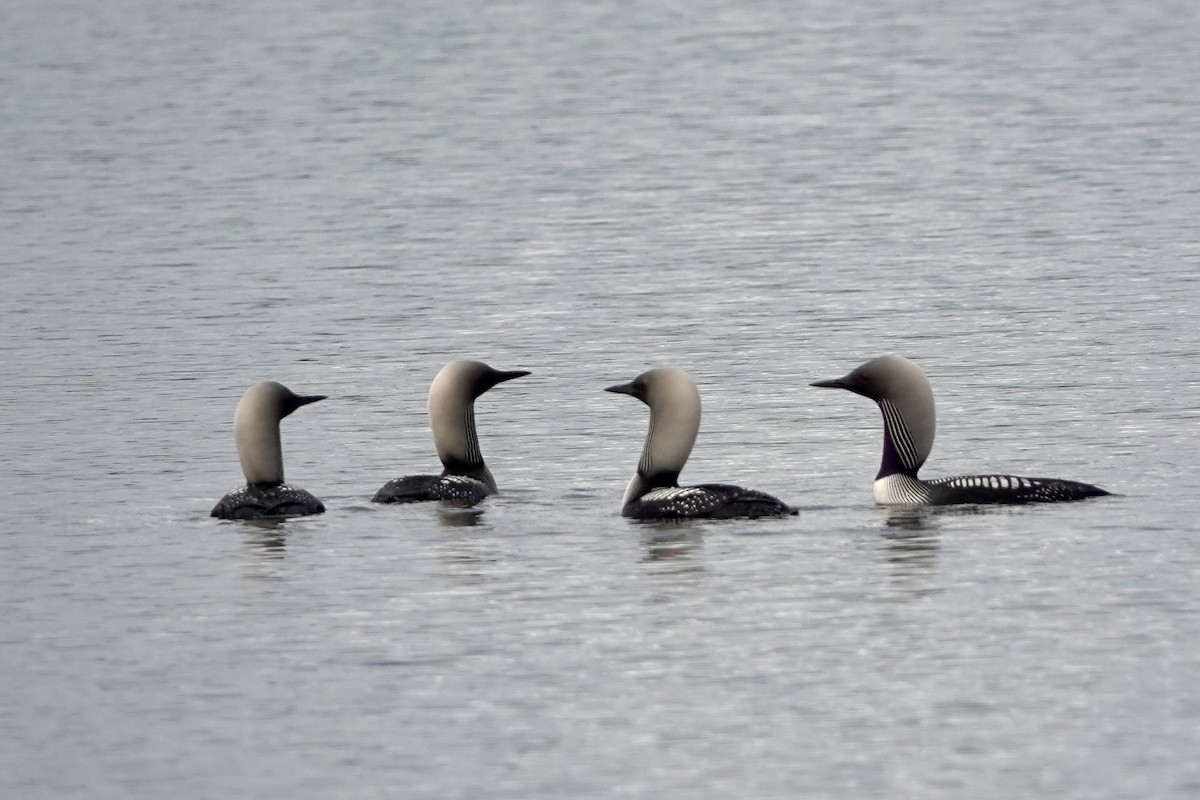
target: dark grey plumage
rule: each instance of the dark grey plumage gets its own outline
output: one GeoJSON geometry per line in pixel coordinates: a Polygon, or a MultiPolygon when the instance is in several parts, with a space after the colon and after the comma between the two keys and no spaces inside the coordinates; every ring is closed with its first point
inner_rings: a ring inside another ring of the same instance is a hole
{"type": "Polygon", "coordinates": [[[263,486],[248,484],[230,492],[220,500],[210,513],[213,517],[244,520],[277,517],[303,516],[323,513],[326,509],[322,502],[309,492],[301,488],[282,484],[271,486],[263,486]]]}
{"type": "Polygon", "coordinates": [[[622,515],[632,519],[649,520],[723,519],[794,516],[798,512],[778,499],[763,492],[727,484],[701,484],[687,487],[664,487],[651,490],[623,505],[622,515]]]}
{"type": "Polygon", "coordinates": [[[472,506],[497,491],[485,481],[463,475],[446,474],[438,475],[407,475],[390,481],[378,490],[372,500],[381,503],[405,503],[437,501],[452,505],[467,507],[472,506]]]}

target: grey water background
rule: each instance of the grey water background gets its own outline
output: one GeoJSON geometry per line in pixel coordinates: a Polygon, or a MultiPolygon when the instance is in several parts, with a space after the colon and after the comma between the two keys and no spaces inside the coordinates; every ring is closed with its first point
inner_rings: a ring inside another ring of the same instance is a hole
{"type": "Polygon", "coordinates": [[[8,0],[0,9],[0,428],[4,498],[0,539],[0,795],[7,797],[913,797],[1185,798],[1200,794],[1200,548],[1196,531],[1200,171],[1200,9],[1192,2],[731,2],[447,3],[8,0]],[[807,387],[889,350],[918,359],[933,380],[941,425],[926,476],[991,470],[1097,481],[1121,496],[1074,505],[899,515],[876,510],[869,495],[880,446],[879,412],[862,398],[807,387]],[[769,491],[801,507],[792,520],[649,526],[624,522],[617,506],[645,435],[645,409],[601,389],[663,362],[693,371],[706,412],[684,482],[731,481],[769,491]],[[447,359],[464,356],[534,373],[486,394],[477,407],[483,451],[504,491],[477,515],[367,502],[386,479],[436,467],[423,409],[428,382],[447,359]],[[283,422],[287,478],[325,499],[326,515],[268,526],[213,521],[208,509],[240,480],[229,424],[241,391],[266,377],[328,398],[283,422]]]}

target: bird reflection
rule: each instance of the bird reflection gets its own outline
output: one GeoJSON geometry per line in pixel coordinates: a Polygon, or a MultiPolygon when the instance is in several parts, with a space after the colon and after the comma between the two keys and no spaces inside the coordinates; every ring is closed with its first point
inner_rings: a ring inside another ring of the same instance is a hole
{"type": "Polygon", "coordinates": [[[471,540],[447,541],[434,549],[441,568],[439,572],[452,582],[461,585],[478,585],[494,581],[500,571],[501,559],[497,552],[489,544],[471,540]]]}
{"type": "Polygon", "coordinates": [[[680,593],[690,593],[699,585],[706,570],[702,557],[703,551],[702,526],[690,523],[651,523],[643,538],[644,554],[641,560],[648,574],[652,576],[654,589],[649,599],[655,604],[672,602],[680,593]]]}
{"type": "Polygon", "coordinates": [[[905,507],[891,508],[878,508],[878,513],[884,517],[885,524],[889,527],[912,531],[929,531],[936,530],[938,526],[933,511],[926,507],[903,508],[905,507]]]}
{"type": "Polygon", "coordinates": [[[917,595],[937,594],[942,589],[932,584],[937,572],[937,560],[940,549],[940,539],[936,536],[903,534],[886,536],[884,540],[883,553],[892,580],[896,587],[917,595]]]}
{"type": "Polygon", "coordinates": [[[286,546],[287,526],[282,518],[264,518],[260,519],[238,521],[243,528],[243,552],[245,556],[244,568],[246,577],[255,580],[282,580],[282,575],[280,571],[285,554],[286,546]]]}
{"type": "MultiPolygon", "coordinates": [[[[470,585],[480,584],[494,579],[500,559],[491,541],[475,533],[462,531],[445,539],[435,550],[438,561],[444,569],[446,577],[459,584],[470,585]]],[[[448,529],[470,528],[482,525],[486,527],[483,509],[470,507],[452,506],[439,503],[436,508],[438,522],[441,527],[448,529]]]]}
{"type": "Polygon", "coordinates": [[[482,509],[445,506],[439,506],[437,510],[439,523],[444,527],[471,527],[476,525],[480,522],[483,515],[482,509]]]}
{"type": "Polygon", "coordinates": [[[646,526],[652,529],[642,538],[647,552],[641,561],[645,562],[655,562],[691,558],[695,556],[702,543],[700,527],[687,523],[659,523],[646,526]]]}
{"type": "Polygon", "coordinates": [[[283,558],[286,544],[286,536],[287,530],[283,519],[275,518],[266,518],[241,521],[246,529],[244,540],[248,551],[262,560],[275,561],[283,558]]]}
{"type": "Polygon", "coordinates": [[[884,532],[880,550],[888,573],[895,587],[907,593],[919,596],[935,594],[942,590],[933,583],[937,570],[937,562],[941,544],[936,516],[927,509],[921,508],[906,509],[879,509],[888,529],[884,532]]]}

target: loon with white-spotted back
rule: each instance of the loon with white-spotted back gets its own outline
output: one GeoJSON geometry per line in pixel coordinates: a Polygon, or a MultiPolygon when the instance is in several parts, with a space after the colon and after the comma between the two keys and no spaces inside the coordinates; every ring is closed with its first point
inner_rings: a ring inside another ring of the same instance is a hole
{"type": "Polygon", "coordinates": [[[622,515],[628,518],[650,520],[779,517],[796,514],[796,510],[776,498],[762,492],[724,484],[708,484],[686,487],[679,487],[678,477],[693,447],[699,428],[701,413],[700,397],[694,382],[685,370],[675,367],[663,367],[644,372],[629,383],[607,387],[605,391],[630,395],[644,402],[650,409],[649,429],[637,471],[627,487],[623,499],[622,515]]]}
{"type": "Polygon", "coordinates": [[[1071,501],[1110,494],[1105,490],[1087,483],[1051,478],[1033,478],[994,474],[960,476],[922,481],[917,474],[932,449],[935,431],[935,416],[933,392],[927,377],[916,363],[897,355],[884,355],[863,364],[841,378],[816,382],[811,386],[845,389],[876,401],[882,412],[884,423],[884,441],[881,467],[874,483],[874,498],[877,504],[911,506],[968,504],[1016,504],[1071,501]]]}
{"type": "Polygon", "coordinates": [[[406,503],[428,501],[441,501],[447,504],[467,507],[498,491],[496,483],[480,452],[474,417],[474,401],[497,384],[531,374],[527,371],[499,371],[479,361],[455,360],[444,366],[431,383],[428,398],[428,411],[436,448],[444,469],[440,475],[411,475],[392,480],[379,489],[373,498],[374,503],[406,503]]]}
{"type": "Polygon", "coordinates": [[[307,490],[285,484],[280,435],[280,421],[301,406],[325,399],[324,395],[300,396],[278,382],[268,381],[256,384],[248,389],[237,405],[234,417],[234,435],[237,452],[247,484],[225,495],[211,511],[211,516],[229,519],[249,519],[272,518],[319,514],[325,511],[324,505],[307,490]]]}

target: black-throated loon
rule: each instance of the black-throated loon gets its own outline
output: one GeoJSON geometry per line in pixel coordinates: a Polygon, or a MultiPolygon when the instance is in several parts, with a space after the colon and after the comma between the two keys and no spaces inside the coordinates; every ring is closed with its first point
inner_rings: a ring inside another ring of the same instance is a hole
{"type": "Polygon", "coordinates": [[[689,456],[698,433],[701,415],[700,397],[694,382],[687,372],[677,367],[661,367],[644,372],[629,383],[607,387],[605,391],[630,395],[644,402],[650,409],[649,428],[637,470],[627,487],[622,502],[622,515],[629,518],[650,520],[778,517],[796,514],[796,510],[774,497],[761,492],[727,484],[706,484],[688,487],[679,487],[678,477],[689,456]]]}
{"type": "Polygon", "coordinates": [[[325,399],[324,395],[299,396],[280,383],[268,381],[256,384],[249,388],[238,403],[234,417],[234,437],[239,458],[247,484],[224,496],[211,511],[211,516],[229,519],[256,519],[311,515],[323,513],[325,508],[321,501],[304,489],[285,484],[280,435],[280,421],[301,406],[325,399]]]}
{"type": "Polygon", "coordinates": [[[474,417],[474,400],[499,383],[531,374],[527,370],[499,371],[482,362],[470,360],[454,360],[443,367],[432,381],[428,396],[428,412],[436,448],[444,469],[440,475],[411,475],[392,480],[379,489],[373,498],[374,503],[405,503],[437,500],[460,506],[471,506],[497,491],[497,485],[480,452],[474,417]]]}
{"type": "Polygon", "coordinates": [[[911,506],[967,504],[1014,504],[1071,501],[1110,494],[1105,490],[1087,483],[1051,478],[1033,478],[994,474],[960,476],[924,481],[916,476],[932,449],[935,432],[935,414],[933,393],[928,379],[917,364],[899,355],[884,355],[863,364],[842,378],[814,382],[811,386],[845,389],[876,401],[882,412],[884,423],[884,441],[881,467],[874,483],[873,494],[877,504],[911,506]]]}

